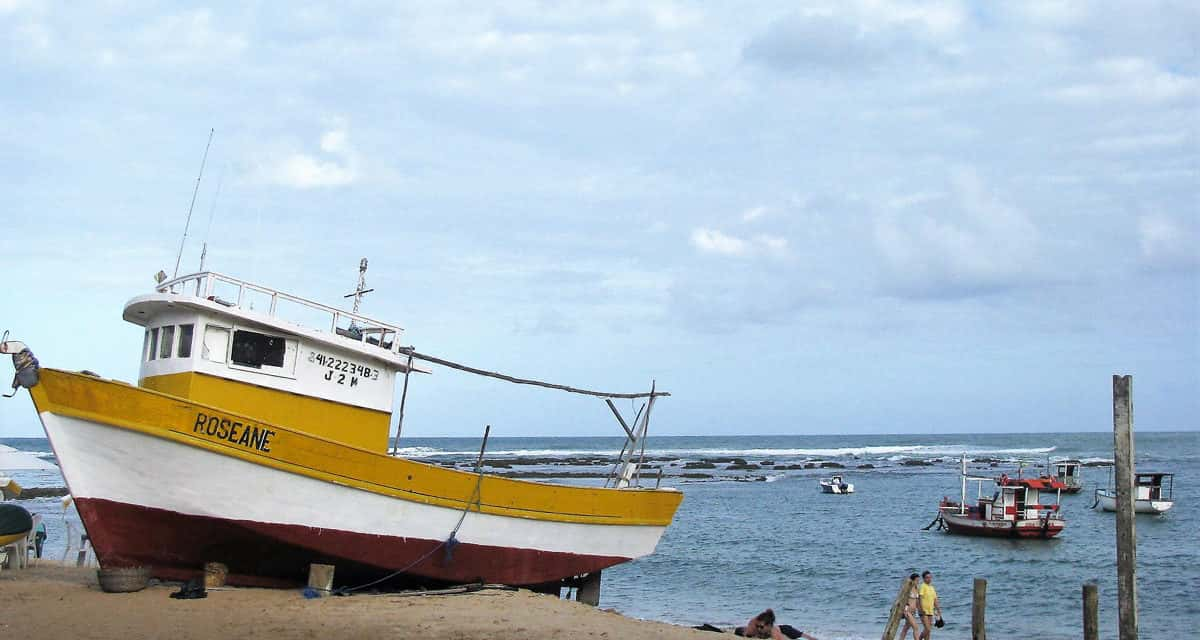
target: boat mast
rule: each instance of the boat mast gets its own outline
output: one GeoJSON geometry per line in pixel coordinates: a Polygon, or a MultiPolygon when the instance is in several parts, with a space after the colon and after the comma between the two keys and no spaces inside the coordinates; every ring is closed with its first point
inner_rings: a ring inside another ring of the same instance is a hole
{"type": "MultiPolygon", "coordinates": [[[[358,280],[356,290],[353,292],[344,296],[344,298],[354,298],[352,313],[356,315],[358,314],[362,296],[374,290],[365,288],[365,275],[368,265],[367,259],[365,257],[360,260],[358,280]]],[[[349,330],[353,331],[357,327],[352,317],[349,330]]]]}
{"type": "Polygon", "coordinates": [[[967,476],[966,455],[964,451],[961,458],[961,488],[960,511],[960,515],[966,513],[966,502],[967,476]]]}
{"type": "Polygon", "coordinates": [[[346,298],[354,298],[352,310],[353,314],[358,314],[362,297],[365,294],[373,291],[375,289],[365,289],[365,276],[368,266],[368,262],[365,257],[360,260],[358,283],[355,291],[344,296],[346,298]]]}

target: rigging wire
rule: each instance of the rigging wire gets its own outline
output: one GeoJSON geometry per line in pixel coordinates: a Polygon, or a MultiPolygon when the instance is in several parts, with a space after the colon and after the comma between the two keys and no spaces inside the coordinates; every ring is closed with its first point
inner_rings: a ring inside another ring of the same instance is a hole
{"type": "Polygon", "coordinates": [[[415,351],[412,347],[399,347],[399,352],[410,355],[416,359],[479,375],[498,379],[517,384],[523,384],[555,389],[572,393],[608,398],[625,398],[629,399],[670,396],[670,392],[653,391],[646,393],[613,393],[584,389],[530,379],[519,378],[499,373],[476,368],[415,351]]]}
{"type": "Polygon", "coordinates": [[[215,128],[210,128],[210,133],[203,156],[199,174],[194,189],[193,194],[189,208],[184,231],[174,270],[173,278],[178,276],[179,266],[186,240],[195,203],[212,140],[215,132],[215,128]]]}

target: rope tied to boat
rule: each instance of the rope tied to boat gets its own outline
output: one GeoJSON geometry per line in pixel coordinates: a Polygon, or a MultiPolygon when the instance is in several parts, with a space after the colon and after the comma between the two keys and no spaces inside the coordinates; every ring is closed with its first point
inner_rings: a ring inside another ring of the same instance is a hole
{"type": "Polygon", "coordinates": [[[483,440],[475,467],[476,475],[476,481],[472,494],[465,503],[464,507],[455,525],[447,538],[430,549],[407,565],[389,574],[370,582],[353,587],[341,587],[331,591],[332,595],[345,596],[350,595],[355,592],[381,583],[404,573],[427,560],[440,550],[444,552],[444,564],[453,561],[453,548],[461,543],[456,539],[456,534],[465,520],[467,513],[474,507],[477,512],[481,507],[481,486],[484,475],[482,468],[483,458],[490,432],[490,425],[486,425],[483,440]]]}
{"type": "Polygon", "coordinates": [[[11,384],[12,392],[2,396],[9,399],[14,396],[19,388],[23,387],[27,389],[37,385],[39,381],[39,362],[30,349],[23,343],[19,341],[7,341],[9,333],[6,329],[0,340],[0,353],[11,354],[15,373],[11,384]]]}

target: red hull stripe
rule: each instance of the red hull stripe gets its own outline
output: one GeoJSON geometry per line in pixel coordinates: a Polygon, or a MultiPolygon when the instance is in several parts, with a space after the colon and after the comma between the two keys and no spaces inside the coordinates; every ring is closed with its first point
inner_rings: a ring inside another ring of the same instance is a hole
{"type": "Polygon", "coordinates": [[[1044,534],[1041,526],[1012,528],[1012,527],[999,528],[989,527],[979,527],[967,525],[962,525],[949,519],[944,520],[950,532],[955,534],[994,537],[1023,537],[1034,538],[1053,537],[1061,532],[1064,527],[1053,524],[1047,527],[1044,534]]]}
{"type": "Polygon", "coordinates": [[[542,584],[603,569],[630,560],[622,557],[600,556],[457,543],[448,558],[445,549],[436,549],[443,541],[375,535],[295,525],[241,521],[191,515],[93,498],[80,498],[75,502],[101,564],[105,567],[148,566],[156,578],[184,579],[200,575],[206,562],[223,562],[229,569],[228,583],[247,586],[285,586],[305,583],[310,563],[334,564],[339,585],[380,576],[416,563],[405,572],[411,576],[441,582],[462,583],[476,581],[524,586],[542,584]]]}

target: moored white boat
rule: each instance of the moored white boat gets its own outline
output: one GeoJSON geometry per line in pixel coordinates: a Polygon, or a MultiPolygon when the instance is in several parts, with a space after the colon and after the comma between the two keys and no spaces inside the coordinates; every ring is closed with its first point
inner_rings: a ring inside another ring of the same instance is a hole
{"type": "MultiPolygon", "coordinates": [[[[1142,473],[1135,473],[1135,490],[1134,513],[1162,514],[1174,507],[1173,492],[1173,473],[1142,473]]],[[[1117,510],[1117,493],[1115,489],[1097,489],[1095,493],[1096,503],[1102,510],[1113,512],[1117,510]]]]}
{"type": "Polygon", "coordinates": [[[1049,473],[1051,465],[1047,463],[1047,473],[1042,478],[1059,482],[1063,485],[1061,491],[1065,494],[1077,494],[1083,489],[1082,472],[1082,463],[1077,460],[1063,460],[1053,464],[1054,474],[1049,473]]]}
{"type": "Polygon", "coordinates": [[[854,492],[854,485],[844,481],[843,477],[840,475],[834,475],[827,479],[819,479],[819,485],[823,493],[840,494],[850,494],[854,492]]]}
{"type": "MultiPolygon", "coordinates": [[[[230,584],[271,585],[302,583],[311,562],[334,564],[341,582],[400,574],[411,579],[445,582],[483,581],[520,585],[549,585],[652,553],[683,497],[677,490],[636,487],[640,462],[629,443],[607,487],[551,485],[457,470],[387,455],[396,378],[423,371],[414,361],[452,364],[399,346],[400,328],[356,314],[347,312],[207,271],[161,283],[153,294],[136,297],[125,306],[125,319],[146,327],[139,386],[40,366],[30,351],[17,341],[0,343],[0,352],[13,354],[20,384],[28,389],[102,567],[147,566],[157,578],[194,578],[208,561],[227,564],[230,584]],[[288,305],[329,320],[321,329],[299,324],[282,316],[288,305]]],[[[640,447],[655,399],[666,393],[610,394],[568,389],[603,397],[644,397],[647,406],[625,431],[640,447]]]]}

